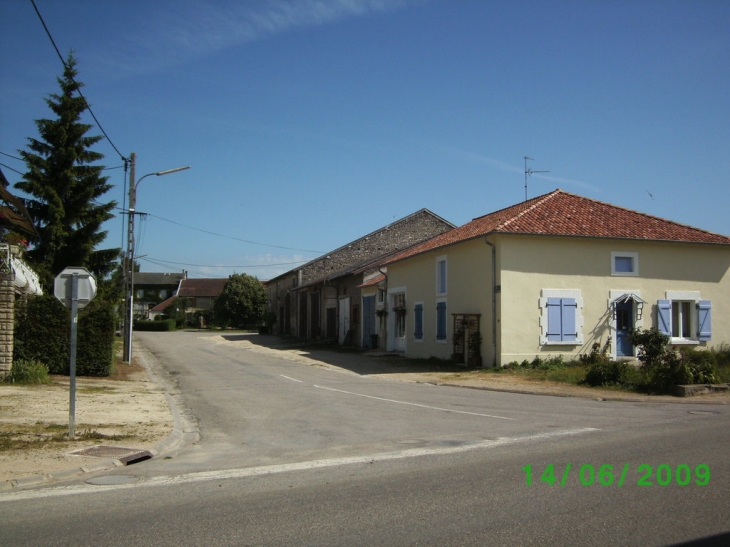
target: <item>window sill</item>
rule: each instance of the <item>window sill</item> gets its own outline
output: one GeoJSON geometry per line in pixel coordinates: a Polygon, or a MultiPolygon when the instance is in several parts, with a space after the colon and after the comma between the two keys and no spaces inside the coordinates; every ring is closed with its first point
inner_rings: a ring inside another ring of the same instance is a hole
{"type": "Polygon", "coordinates": [[[671,338],[670,340],[670,344],[673,345],[699,345],[700,341],[695,339],[675,338],[671,338]]]}

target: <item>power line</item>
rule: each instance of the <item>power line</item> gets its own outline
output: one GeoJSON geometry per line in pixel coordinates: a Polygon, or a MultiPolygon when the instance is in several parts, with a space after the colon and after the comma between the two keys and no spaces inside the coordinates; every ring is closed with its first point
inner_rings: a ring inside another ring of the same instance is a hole
{"type": "Polygon", "coordinates": [[[309,250],[288,247],[263,243],[217,233],[193,227],[160,217],[150,213],[144,213],[147,215],[166,222],[193,230],[212,235],[238,241],[251,244],[286,250],[318,254],[323,254],[323,251],[309,250]]]}
{"type": "MultiPolygon", "coordinates": [[[[160,220],[195,231],[215,236],[251,244],[268,247],[286,250],[310,253],[321,255],[325,251],[308,250],[283,246],[264,243],[244,239],[197,228],[155,215],[151,213],[147,213],[140,211],[133,213],[143,217],[153,217],[160,220]]],[[[117,206],[114,209],[118,211],[123,215],[130,214],[126,209],[117,206]]],[[[99,205],[96,201],[92,203],[99,205]]]]}
{"type": "Polygon", "coordinates": [[[3,155],[19,161],[23,161],[22,158],[0,151],[0,155],[3,155]]]}
{"type": "MultiPolygon", "coordinates": [[[[97,126],[112,147],[123,161],[127,162],[128,160],[117,148],[104,129],[94,113],[85,97],[81,91],[80,86],[72,77],[71,79],[77,86],[77,91],[79,95],[84,101],[87,109],[94,120],[97,126]]],[[[42,24],[44,29],[65,69],[69,68],[60,52],[35,2],[35,0],[30,0],[39,19],[42,24]]]]}
{"type": "Polygon", "coordinates": [[[301,264],[307,261],[298,261],[281,263],[267,264],[234,265],[215,265],[197,264],[178,262],[168,261],[160,259],[146,257],[142,260],[157,264],[159,263],[164,264],[170,264],[182,266],[216,268],[244,268],[267,267],[301,264]]]}
{"type": "Polygon", "coordinates": [[[11,167],[4,163],[1,163],[0,161],[0,166],[7,168],[9,170],[21,175],[23,175],[24,174],[20,171],[11,167]]]}

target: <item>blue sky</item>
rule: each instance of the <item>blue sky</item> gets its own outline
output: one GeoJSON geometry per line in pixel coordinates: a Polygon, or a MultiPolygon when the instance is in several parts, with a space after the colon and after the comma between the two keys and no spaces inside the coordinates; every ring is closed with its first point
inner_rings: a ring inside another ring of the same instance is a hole
{"type": "MultiPolygon", "coordinates": [[[[421,0],[35,0],[63,56],[73,49],[85,95],[111,141],[96,146],[108,168],[123,165],[119,155],[137,154],[137,176],[188,164],[192,169],[162,177],[147,177],[138,188],[137,209],[149,215],[136,223],[142,271],[188,271],[192,277],[221,277],[243,272],[267,279],[425,207],[457,225],[525,199],[524,155],[535,159],[527,165],[537,172],[527,180],[530,198],[557,188],[730,236],[730,99],[730,3],[722,0],[543,1],[421,0]]],[[[64,70],[29,0],[0,0],[0,163],[12,184],[25,165],[11,157],[37,134],[34,119],[54,117],[43,99],[59,91],[56,79],[64,70]]],[[[121,214],[107,224],[107,247],[123,247],[125,222],[121,214]]],[[[126,208],[123,169],[107,170],[114,188],[106,196],[126,208]]]]}

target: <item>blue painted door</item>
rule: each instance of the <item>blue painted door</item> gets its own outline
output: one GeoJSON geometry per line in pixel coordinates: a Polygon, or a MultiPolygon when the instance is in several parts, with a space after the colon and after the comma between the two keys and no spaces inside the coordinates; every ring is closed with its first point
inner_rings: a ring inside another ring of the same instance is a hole
{"type": "Polygon", "coordinates": [[[630,333],[634,326],[634,320],[633,301],[616,303],[616,319],[617,341],[616,352],[618,357],[634,357],[633,347],[630,341],[630,333]]]}

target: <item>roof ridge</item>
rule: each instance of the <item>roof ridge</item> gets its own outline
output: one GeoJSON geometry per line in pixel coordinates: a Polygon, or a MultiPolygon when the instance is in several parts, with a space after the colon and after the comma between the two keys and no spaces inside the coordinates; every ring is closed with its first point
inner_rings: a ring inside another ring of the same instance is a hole
{"type": "MultiPolygon", "coordinates": [[[[534,202],[532,205],[520,211],[516,214],[497,226],[494,230],[499,230],[505,228],[510,224],[517,221],[518,219],[537,208],[561,193],[566,193],[559,189],[558,189],[544,195],[533,198],[534,202]]],[[[513,207],[516,207],[518,204],[513,207]]]]}

